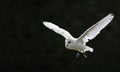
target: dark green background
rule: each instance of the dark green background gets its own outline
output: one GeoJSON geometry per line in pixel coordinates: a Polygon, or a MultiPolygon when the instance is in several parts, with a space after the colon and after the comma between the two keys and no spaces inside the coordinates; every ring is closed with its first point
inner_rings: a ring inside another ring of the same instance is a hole
{"type": "Polygon", "coordinates": [[[0,3],[0,72],[119,72],[120,70],[120,45],[119,47],[120,37],[120,28],[120,0],[32,0],[34,1],[28,0],[1,0],[0,3]],[[76,58],[76,51],[69,50],[65,48],[64,43],[64,38],[43,26],[42,21],[49,21],[54,23],[67,30],[75,37],[77,37],[82,34],[85,30],[105,16],[110,13],[113,13],[115,16],[114,20],[103,30],[101,32],[97,37],[88,43],[86,44],[95,49],[93,53],[87,52],[88,58],[84,58],[81,54],[79,58],[76,58]]]}

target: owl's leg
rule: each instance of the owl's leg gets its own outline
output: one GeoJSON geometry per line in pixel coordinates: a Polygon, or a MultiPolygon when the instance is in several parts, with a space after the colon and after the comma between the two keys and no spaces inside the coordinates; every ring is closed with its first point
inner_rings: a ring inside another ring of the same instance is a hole
{"type": "Polygon", "coordinates": [[[84,52],[83,55],[86,59],[87,57],[87,56],[84,52]]]}
{"type": "Polygon", "coordinates": [[[79,49],[76,55],[77,59],[80,55],[81,49],[80,51],[79,49]]]}
{"type": "Polygon", "coordinates": [[[84,50],[78,50],[78,53],[76,55],[77,59],[80,55],[79,51],[80,52],[81,52],[86,59],[87,57],[87,55],[86,55],[84,50]]]}
{"type": "Polygon", "coordinates": [[[80,55],[80,53],[79,52],[81,52],[84,57],[87,58],[87,55],[86,55],[84,50],[77,50],[79,51],[77,54],[76,55],[77,59],[80,55]]]}
{"type": "Polygon", "coordinates": [[[86,55],[84,50],[82,50],[82,53],[85,58],[87,58],[87,55],[86,55]]]}
{"type": "Polygon", "coordinates": [[[76,55],[77,59],[80,55],[80,54],[79,51],[76,55]]]}
{"type": "MultiPolygon", "coordinates": [[[[76,55],[77,59],[80,55],[80,54],[79,51],[76,55]]],[[[87,58],[87,55],[84,53],[81,54],[86,58],[87,58]]]]}

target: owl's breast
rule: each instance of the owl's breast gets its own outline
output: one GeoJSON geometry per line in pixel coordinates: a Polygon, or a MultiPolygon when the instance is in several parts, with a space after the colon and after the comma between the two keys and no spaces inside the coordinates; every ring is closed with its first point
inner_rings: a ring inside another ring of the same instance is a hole
{"type": "Polygon", "coordinates": [[[79,42],[75,42],[71,44],[67,49],[80,51],[84,49],[85,46],[81,43],[79,42]]]}

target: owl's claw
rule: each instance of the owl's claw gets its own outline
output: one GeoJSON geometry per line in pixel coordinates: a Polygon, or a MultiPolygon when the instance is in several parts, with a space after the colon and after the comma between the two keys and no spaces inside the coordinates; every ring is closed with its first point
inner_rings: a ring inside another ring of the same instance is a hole
{"type": "MultiPolygon", "coordinates": [[[[76,56],[78,59],[80,55],[80,53],[77,53],[76,56]]],[[[81,54],[86,58],[87,58],[87,55],[84,53],[81,54]]]]}
{"type": "Polygon", "coordinates": [[[86,55],[84,50],[77,50],[79,51],[77,54],[76,55],[77,59],[80,55],[80,53],[79,52],[81,52],[84,57],[87,58],[87,55],[86,55]]]}
{"type": "Polygon", "coordinates": [[[76,55],[77,59],[80,55],[80,53],[77,53],[76,55]]]}
{"type": "Polygon", "coordinates": [[[87,57],[87,56],[84,52],[83,55],[86,59],[87,57]]]}

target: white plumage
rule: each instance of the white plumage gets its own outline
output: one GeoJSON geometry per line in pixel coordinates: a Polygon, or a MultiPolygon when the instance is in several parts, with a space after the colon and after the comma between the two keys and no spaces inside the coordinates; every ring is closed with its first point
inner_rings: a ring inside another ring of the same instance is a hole
{"type": "Polygon", "coordinates": [[[69,32],[65,30],[54,24],[50,22],[43,22],[44,25],[48,28],[52,30],[66,38],[66,39],[73,38],[69,32]]]}
{"type": "Polygon", "coordinates": [[[65,39],[65,46],[67,49],[76,50],[82,53],[85,53],[87,51],[93,52],[93,48],[92,48],[88,46],[86,46],[86,41],[87,43],[90,39],[91,40],[97,36],[104,27],[105,29],[105,25],[106,26],[111,22],[114,17],[114,15],[112,14],[108,14],[108,15],[99,21],[95,24],[89,28],[79,37],[78,38],[74,38],[70,33],[62,28],[61,28],[58,26],[50,22],[43,22],[44,25],[48,28],[63,36],[65,39]]]}

